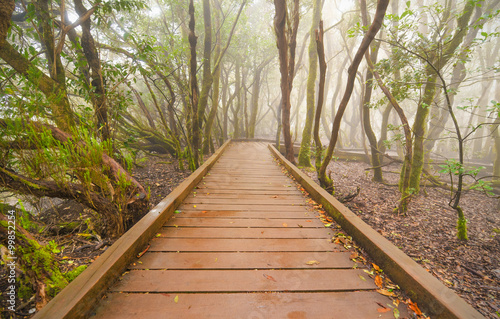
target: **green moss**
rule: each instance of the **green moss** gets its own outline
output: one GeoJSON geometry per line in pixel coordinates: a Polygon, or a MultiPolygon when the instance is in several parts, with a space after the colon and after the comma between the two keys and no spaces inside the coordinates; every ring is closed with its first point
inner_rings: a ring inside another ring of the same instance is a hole
{"type": "Polygon", "coordinates": [[[30,285],[28,284],[24,284],[22,281],[21,283],[18,292],[18,294],[19,298],[23,300],[27,300],[33,296],[34,292],[30,285]]]}
{"type": "Polygon", "coordinates": [[[61,272],[58,265],[48,247],[42,246],[36,241],[27,239],[28,245],[19,248],[19,252],[23,260],[22,266],[23,270],[29,277],[44,278],[47,289],[47,294],[52,297],[54,296],[68,284],[67,280],[61,272]]]}
{"type": "Polygon", "coordinates": [[[87,267],[87,265],[81,265],[76,268],[64,274],[64,275],[68,282],[71,282],[84,271],[87,267]]]}
{"type": "Polygon", "coordinates": [[[458,239],[463,240],[468,240],[467,231],[467,221],[464,216],[463,211],[459,205],[456,209],[458,213],[457,228],[457,235],[458,239]]]}

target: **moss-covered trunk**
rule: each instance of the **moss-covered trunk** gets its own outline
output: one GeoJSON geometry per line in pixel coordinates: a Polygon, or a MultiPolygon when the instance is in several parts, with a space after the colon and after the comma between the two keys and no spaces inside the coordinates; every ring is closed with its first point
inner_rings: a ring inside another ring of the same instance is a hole
{"type": "Polygon", "coordinates": [[[33,289],[35,293],[36,308],[40,309],[53,297],[69,283],[63,275],[56,260],[48,248],[41,245],[25,230],[16,223],[16,210],[0,211],[0,244],[8,249],[9,254],[6,264],[10,280],[9,283],[13,286],[17,296],[19,296],[19,289],[33,289]],[[16,278],[17,271],[23,273],[26,278],[16,278]]]}
{"type": "Polygon", "coordinates": [[[298,165],[308,167],[312,167],[310,160],[311,141],[314,117],[315,109],[315,92],[318,64],[318,60],[316,38],[313,36],[318,28],[321,17],[321,0],[313,0],[313,14],[312,25],[310,29],[310,41],[308,50],[309,62],[309,70],[307,82],[306,114],[306,117],[302,134],[301,146],[298,157],[298,165]]]}

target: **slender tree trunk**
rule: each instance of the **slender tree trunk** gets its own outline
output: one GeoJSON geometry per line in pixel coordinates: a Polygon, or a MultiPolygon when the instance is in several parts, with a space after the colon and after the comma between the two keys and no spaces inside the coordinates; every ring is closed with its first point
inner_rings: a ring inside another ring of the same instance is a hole
{"type": "MultiPolygon", "coordinates": [[[[371,162],[374,174],[373,180],[377,182],[383,182],[382,170],[381,165],[378,146],[376,137],[371,125],[370,112],[370,104],[373,88],[372,82],[373,80],[373,72],[367,67],[365,81],[365,92],[361,110],[363,127],[370,146],[371,162]]],[[[379,48],[381,44],[376,44],[371,46],[371,54],[366,54],[365,58],[371,57],[371,64],[376,63],[379,48]]],[[[363,24],[366,28],[368,25],[368,15],[366,7],[366,0],[361,0],[360,3],[363,24]]]]}
{"type": "MultiPolygon", "coordinates": [[[[213,79],[211,68],[212,35],[211,13],[210,6],[210,0],[203,0],[204,33],[203,70],[203,74],[200,97],[199,97],[197,110],[198,126],[193,133],[199,135],[194,140],[198,142],[193,144],[193,148],[195,148],[195,153],[201,158],[195,159],[198,164],[203,160],[201,151],[203,121],[205,116],[205,112],[208,102],[209,93],[212,87],[213,79]]],[[[208,140],[209,134],[204,137],[208,140]]]]}
{"type": "Polygon", "coordinates": [[[321,166],[322,152],[323,149],[319,133],[320,123],[324,99],[325,93],[325,82],[326,72],[327,66],[325,58],[323,35],[324,35],[323,25],[323,21],[320,21],[319,26],[319,30],[315,30],[315,36],[317,51],[319,62],[319,69],[320,73],[319,78],[319,85],[317,106],[314,121],[314,126],[313,135],[316,149],[315,154],[315,167],[318,172],[321,166]]]}
{"type": "Polygon", "coordinates": [[[332,133],[326,155],[319,171],[318,176],[321,186],[325,188],[333,191],[333,182],[326,174],[326,169],[332,158],[334,149],[338,138],[341,120],[350,98],[354,87],[354,83],[356,76],[357,70],[365,52],[368,49],[371,42],[381,27],[389,1],[387,0],[379,0],[374,19],[368,31],[365,35],[355,56],[351,65],[348,70],[348,78],[344,95],[340,104],[332,126],[332,133]]]}
{"type": "Polygon", "coordinates": [[[255,136],[255,132],[257,117],[259,106],[259,101],[260,85],[262,68],[258,67],[255,73],[254,77],[254,81],[252,89],[251,109],[250,114],[250,120],[248,129],[249,133],[249,138],[254,138],[255,136]]]}
{"type": "MultiPolygon", "coordinates": [[[[212,104],[207,121],[205,125],[204,139],[203,144],[203,153],[208,155],[209,151],[209,146],[212,141],[212,129],[215,117],[216,116],[219,103],[220,80],[221,70],[219,65],[213,72],[212,82],[213,80],[212,89],[212,104]]],[[[219,59],[221,52],[221,41],[220,32],[217,32],[216,35],[215,54],[214,59],[217,60],[219,59]]],[[[217,6],[214,14],[216,23],[216,28],[219,29],[220,27],[220,3],[216,0],[217,6]]]]}
{"type": "MultiPolygon", "coordinates": [[[[95,90],[90,94],[94,105],[94,111],[97,124],[97,131],[102,140],[107,140],[111,138],[111,132],[108,120],[108,105],[106,95],[103,75],[99,55],[93,38],[91,32],[91,23],[90,19],[86,19],[81,25],[82,29],[81,44],[87,61],[91,69],[92,87],[95,90]]],[[[83,4],[82,0],[74,0],[75,10],[82,19],[88,12],[88,11],[83,4]]]]}
{"type": "Polygon", "coordinates": [[[457,19],[457,24],[455,34],[445,46],[443,50],[442,56],[437,56],[430,54],[425,57],[420,56],[427,64],[425,70],[426,85],[425,86],[423,99],[417,110],[413,127],[413,132],[415,137],[412,164],[412,169],[410,181],[410,186],[416,194],[419,192],[421,175],[424,164],[424,160],[425,152],[424,145],[428,114],[436,92],[436,88],[437,74],[431,65],[437,66],[436,70],[439,72],[447,65],[456,50],[463,41],[467,33],[468,24],[476,5],[474,2],[467,2],[461,14],[457,19]]]}
{"type": "Polygon", "coordinates": [[[190,46],[189,75],[190,73],[190,93],[191,111],[189,116],[191,129],[191,143],[193,155],[191,160],[189,158],[189,167],[193,172],[199,165],[199,140],[200,134],[197,133],[201,129],[198,117],[198,107],[199,99],[198,95],[199,93],[196,74],[197,72],[196,47],[197,43],[197,37],[195,34],[195,12],[193,0],[190,0],[189,7],[189,14],[190,18],[189,23],[189,32],[188,39],[190,46]]]}
{"type": "MultiPolygon", "coordinates": [[[[310,161],[311,139],[311,135],[313,126],[315,105],[315,91],[318,63],[318,57],[316,39],[311,35],[308,51],[309,55],[309,70],[307,82],[306,116],[304,128],[302,134],[302,139],[298,159],[298,165],[308,167],[312,166],[310,161]]],[[[313,35],[318,28],[321,17],[321,0],[313,0],[313,14],[312,25],[310,30],[310,34],[313,35]]]]}
{"type": "Polygon", "coordinates": [[[293,146],[290,131],[290,94],[293,82],[294,66],[294,58],[296,42],[295,38],[298,25],[298,0],[294,1],[295,6],[293,15],[294,27],[289,39],[287,39],[286,27],[287,17],[287,8],[285,0],[274,0],[275,10],[274,26],[277,39],[277,45],[279,53],[281,80],[282,106],[282,125],[285,144],[285,153],[288,160],[293,163],[295,162],[293,146]]]}

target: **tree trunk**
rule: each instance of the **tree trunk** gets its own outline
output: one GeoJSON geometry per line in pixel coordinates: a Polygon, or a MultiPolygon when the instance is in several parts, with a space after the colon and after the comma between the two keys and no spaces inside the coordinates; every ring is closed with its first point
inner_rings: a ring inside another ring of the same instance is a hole
{"type": "Polygon", "coordinates": [[[379,0],[374,19],[368,31],[365,35],[355,56],[351,65],[348,70],[348,78],[344,95],[340,104],[332,126],[332,133],[326,155],[319,172],[318,176],[321,186],[329,190],[333,191],[333,182],[326,174],[326,169],[332,158],[335,145],[337,141],[340,129],[340,123],[344,112],[351,96],[354,86],[357,70],[365,52],[369,47],[370,44],[382,25],[382,23],[389,1],[387,0],[379,0]]]}
{"type": "Polygon", "coordinates": [[[412,164],[412,169],[410,181],[410,186],[416,194],[419,192],[421,175],[424,163],[424,158],[425,154],[424,145],[428,114],[436,92],[437,73],[430,65],[438,66],[436,68],[438,73],[445,67],[452,57],[455,51],[463,41],[467,33],[468,24],[475,7],[475,2],[467,2],[460,16],[458,16],[456,30],[454,35],[448,43],[444,47],[442,56],[437,56],[429,54],[428,57],[419,57],[429,64],[427,64],[425,70],[426,85],[425,86],[423,99],[417,110],[413,127],[413,132],[415,137],[412,164]]]}
{"type": "MultiPolygon", "coordinates": [[[[108,120],[108,107],[103,76],[102,71],[101,64],[94,40],[91,33],[91,23],[90,19],[85,19],[81,25],[82,29],[81,44],[87,61],[91,69],[92,87],[94,91],[90,93],[92,101],[94,105],[94,111],[97,124],[97,131],[102,140],[107,140],[111,138],[110,128],[108,120]]],[[[75,10],[82,19],[88,12],[88,11],[83,4],[82,0],[74,0],[75,10]]]]}
{"type": "Polygon", "coordinates": [[[199,167],[199,146],[200,142],[199,140],[200,136],[199,132],[200,128],[200,124],[198,120],[198,107],[199,99],[198,95],[199,93],[196,74],[197,72],[196,47],[197,43],[197,37],[195,34],[195,12],[193,0],[190,0],[189,5],[189,14],[190,18],[189,23],[189,33],[188,37],[190,48],[189,68],[190,84],[190,93],[191,111],[189,117],[188,129],[191,125],[191,143],[193,155],[189,162],[189,168],[193,171],[199,167]]]}
{"type": "Polygon", "coordinates": [[[289,39],[287,39],[286,27],[287,23],[287,5],[285,0],[274,0],[275,10],[274,27],[277,38],[277,45],[279,53],[281,80],[282,106],[282,123],[283,135],[285,143],[285,156],[290,162],[295,163],[294,153],[290,130],[290,107],[291,109],[290,97],[293,81],[295,57],[296,39],[297,32],[299,21],[299,0],[294,0],[294,8],[292,16],[293,24],[289,35],[289,39]]]}
{"type": "MultiPolygon", "coordinates": [[[[215,118],[218,110],[219,102],[220,83],[221,69],[218,65],[213,71],[212,82],[212,103],[205,127],[204,137],[203,144],[203,154],[209,154],[209,147],[212,142],[212,129],[215,118]]],[[[218,60],[221,54],[221,41],[220,32],[217,32],[216,35],[215,52],[214,59],[218,60]]],[[[220,29],[220,3],[217,1],[215,1],[217,7],[214,14],[216,25],[217,30],[220,29]]]]}
{"type": "MultiPolygon", "coordinates": [[[[298,158],[298,165],[308,167],[312,167],[310,160],[311,140],[311,135],[313,126],[315,106],[315,91],[318,63],[318,56],[316,40],[313,36],[311,36],[308,50],[309,56],[309,70],[307,82],[306,117],[302,137],[301,145],[298,158]]],[[[313,0],[313,12],[312,25],[310,31],[311,35],[315,34],[315,30],[318,29],[321,17],[321,0],[313,0]]]]}
{"type": "Polygon", "coordinates": [[[0,244],[9,250],[9,256],[6,260],[4,269],[10,270],[19,267],[27,278],[28,284],[32,285],[35,291],[35,300],[36,308],[39,310],[48,303],[49,299],[54,296],[69,283],[62,274],[57,261],[48,249],[42,246],[25,230],[16,222],[16,214],[15,210],[8,211],[4,213],[0,209],[0,244]],[[12,244],[12,238],[15,238],[15,248],[12,244]]]}
{"type": "Polygon", "coordinates": [[[314,128],[313,133],[316,150],[315,155],[315,166],[317,171],[319,171],[321,165],[322,153],[323,149],[319,133],[320,123],[325,93],[324,94],[325,86],[325,82],[326,72],[327,66],[325,58],[323,35],[324,35],[323,25],[323,21],[320,21],[319,26],[319,30],[315,30],[315,36],[317,51],[319,62],[319,69],[320,73],[319,78],[319,85],[317,106],[315,115],[314,124],[314,128]]]}
{"type": "MultiPolygon", "coordinates": [[[[377,141],[376,137],[371,125],[370,112],[370,104],[373,88],[372,82],[373,80],[373,74],[370,68],[367,68],[365,80],[365,92],[361,110],[363,127],[370,146],[371,164],[373,168],[374,174],[373,180],[376,182],[383,182],[382,170],[377,141]]],[[[368,15],[366,5],[366,0],[361,0],[360,3],[363,24],[366,28],[368,25],[368,15]]],[[[374,64],[377,60],[378,50],[381,44],[377,44],[371,47],[372,53],[365,56],[365,58],[371,57],[371,63],[374,64]]]]}

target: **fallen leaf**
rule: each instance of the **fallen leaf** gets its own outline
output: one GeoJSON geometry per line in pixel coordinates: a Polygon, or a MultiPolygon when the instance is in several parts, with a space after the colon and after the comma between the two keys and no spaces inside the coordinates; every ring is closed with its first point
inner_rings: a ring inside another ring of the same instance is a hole
{"type": "Polygon", "coordinates": [[[143,256],[148,250],[150,247],[150,245],[149,245],[145,248],[147,249],[145,249],[137,255],[137,258],[139,258],[143,256]]]}
{"type": "Polygon", "coordinates": [[[320,262],[316,260],[312,260],[305,263],[308,265],[316,265],[320,264],[320,262]]]}
{"type": "Polygon", "coordinates": [[[381,272],[381,270],[379,266],[373,263],[372,264],[373,267],[376,271],[381,272]]]}
{"type": "Polygon", "coordinates": [[[288,227],[287,223],[283,223],[283,225],[282,223],[283,227],[288,227]]]}
{"type": "Polygon", "coordinates": [[[273,278],[273,277],[269,275],[263,274],[263,275],[266,279],[271,280],[275,282],[277,281],[273,278]]]}
{"type": "Polygon", "coordinates": [[[394,318],[398,319],[400,316],[400,314],[398,308],[394,308],[393,312],[394,318]]]}
{"type": "Polygon", "coordinates": [[[422,315],[422,313],[418,306],[417,307],[417,303],[415,303],[410,300],[408,300],[408,307],[414,312],[418,315],[422,315]]]}
{"type": "Polygon", "coordinates": [[[385,313],[391,311],[391,309],[389,308],[379,308],[376,310],[380,313],[385,313]]]}
{"type": "Polygon", "coordinates": [[[195,208],[198,206],[194,205],[192,206],[195,208]]]}
{"type": "Polygon", "coordinates": [[[361,279],[364,281],[366,281],[366,280],[362,275],[358,275],[360,278],[361,279]]]}
{"type": "Polygon", "coordinates": [[[203,214],[207,213],[207,211],[203,211],[200,213],[204,213],[203,214]]]}
{"type": "Polygon", "coordinates": [[[306,222],[312,222],[312,220],[306,220],[306,222]]]}
{"type": "Polygon", "coordinates": [[[385,289],[377,289],[376,291],[381,294],[386,296],[395,297],[396,295],[392,292],[385,289]]]}
{"type": "Polygon", "coordinates": [[[179,214],[182,212],[179,210],[175,210],[174,212],[175,214],[179,214]]]}
{"type": "Polygon", "coordinates": [[[359,256],[357,252],[352,252],[349,258],[352,259],[354,259],[358,257],[359,256]]]}
{"type": "Polygon", "coordinates": [[[176,295],[174,299],[174,302],[177,303],[179,299],[178,295],[176,295]]]}
{"type": "Polygon", "coordinates": [[[375,280],[375,284],[380,288],[383,288],[383,282],[382,278],[378,275],[376,275],[374,279],[375,280]]]}

